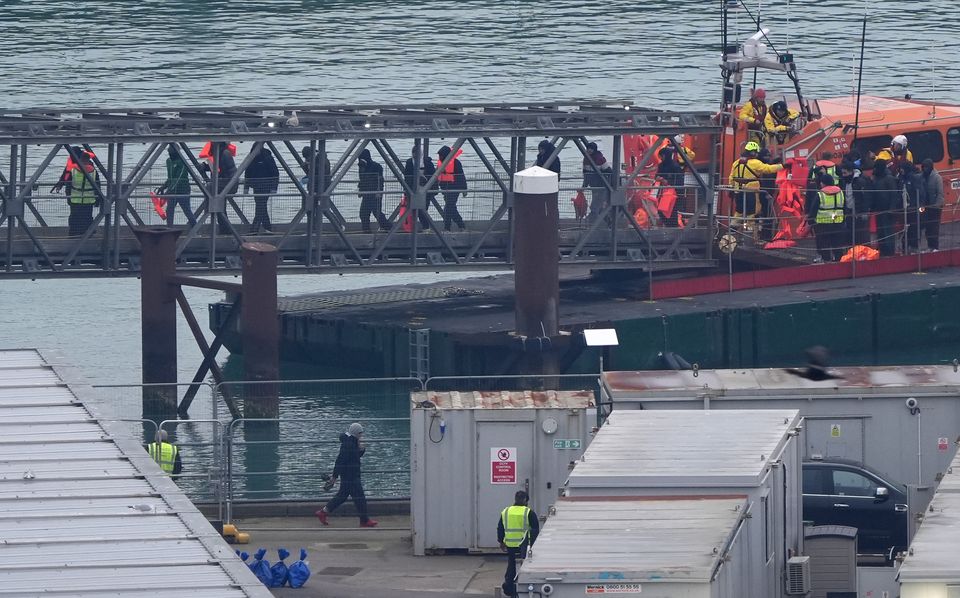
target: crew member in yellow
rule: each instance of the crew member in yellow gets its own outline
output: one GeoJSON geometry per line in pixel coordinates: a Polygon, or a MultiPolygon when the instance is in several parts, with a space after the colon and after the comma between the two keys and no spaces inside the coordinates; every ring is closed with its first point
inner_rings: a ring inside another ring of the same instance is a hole
{"type": "Polygon", "coordinates": [[[743,218],[743,227],[745,231],[753,231],[756,217],[760,206],[760,198],[761,188],[759,176],[769,174],[774,174],[785,168],[781,163],[766,164],[757,157],[761,146],[755,141],[749,141],[745,145],[740,158],[733,163],[729,177],[729,183],[733,190],[735,203],[735,218],[730,225],[737,226],[743,218]]]}
{"type": "Polygon", "coordinates": [[[762,145],[765,141],[765,134],[764,125],[768,112],[768,108],[765,102],[766,96],[766,91],[762,88],[755,88],[752,93],[750,101],[744,104],[740,109],[738,118],[747,124],[748,132],[748,139],[762,145]]]}
{"type": "Polygon", "coordinates": [[[898,135],[892,138],[890,147],[880,150],[876,156],[876,160],[882,160],[886,161],[891,172],[895,176],[899,176],[901,163],[905,161],[913,163],[914,159],[911,151],[907,149],[908,141],[904,135],[898,135]]]}
{"type": "Polygon", "coordinates": [[[164,472],[175,479],[182,471],[182,463],[178,447],[171,443],[167,442],[168,434],[164,429],[157,432],[155,442],[149,444],[147,448],[151,458],[159,465],[164,472]]]}
{"type": "Polygon", "coordinates": [[[497,535],[500,549],[508,553],[508,563],[502,587],[505,596],[517,597],[516,581],[517,567],[517,558],[524,559],[528,549],[535,541],[540,531],[539,520],[535,512],[528,507],[529,497],[526,491],[520,490],[515,493],[515,500],[513,505],[503,509],[498,520],[497,535]]]}
{"type": "Polygon", "coordinates": [[[766,117],[764,123],[765,129],[768,135],[768,142],[776,141],[776,143],[781,144],[791,135],[791,131],[800,114],[798,111],[789,109],[785,101],[781,100],[772,104],[766,117]]]}

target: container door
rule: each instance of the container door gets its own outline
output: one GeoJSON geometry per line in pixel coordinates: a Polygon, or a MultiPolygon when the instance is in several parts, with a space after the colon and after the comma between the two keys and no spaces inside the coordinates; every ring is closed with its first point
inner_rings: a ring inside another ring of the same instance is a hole
{"type": "Polygon", "coordinates": [[[497,549],[497,526],[498,516],[502,509],[513,504],[515,492],[519,490],[529,491],[533,484],[533,454],[534,422],[506,422],[487,421],[476,423],[477,437],[477,476],[476,547],[482,549],[497,549]]]}
{"type": "Polygon", "coordinates": [[[820,459],[827,460],[840,458],[863,464],[863,447],[864,443],[863,428],[863,420],[859,418],[806,418],[806,450],[805,459],[820,459]]]}

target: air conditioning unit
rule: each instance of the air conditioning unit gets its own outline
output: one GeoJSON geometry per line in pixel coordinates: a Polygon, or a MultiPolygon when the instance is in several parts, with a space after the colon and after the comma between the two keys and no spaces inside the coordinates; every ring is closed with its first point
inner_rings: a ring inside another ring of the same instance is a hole
{"type": "Polygon", "coordinates": [[[810,593],[811,589],[810,560],[809,556],[790,557],[787,562],[786,581],[786,593],[789,595],[806,595],[810,593]]]}

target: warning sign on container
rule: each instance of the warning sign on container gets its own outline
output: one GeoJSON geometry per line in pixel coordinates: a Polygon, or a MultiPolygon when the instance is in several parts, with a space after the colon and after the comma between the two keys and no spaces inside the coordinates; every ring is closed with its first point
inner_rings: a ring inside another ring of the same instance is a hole
{"type": "Polygon", "coordinates": [[[495,447],[491,449],[491,484],[517,484],[517,461],[516,448],[512,447],[495,447]]]}
{"type": "Polygon", "coordinates": [[[941,452],[947,452],[949,444],[949,439],[945,437],[940,437],[938,440],[938,450],[941,452]]]}
{"type": "Polygon", "coordinates": [[[833,424],[831,427],[831,437],[837,438],[841,437],[842,433],[841,426],[838,424],[833,424]]]}

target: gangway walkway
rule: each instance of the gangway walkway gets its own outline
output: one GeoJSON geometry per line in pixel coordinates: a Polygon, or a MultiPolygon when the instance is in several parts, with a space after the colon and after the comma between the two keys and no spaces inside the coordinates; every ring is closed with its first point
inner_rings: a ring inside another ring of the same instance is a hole
{"type": "Polygon", "coordinates": [[[138,440],[118,430],[117,425],[97,420],[84,399],[87,386],[69,387],[64,380],[74,376],[62,361],[49,361],[36,350],[0,350],[0,540],[3,558],[0,562],[0,597],[67,596],[74,598],[97,598],[105,596],[188,596],[202,598],[238,597],[265,598],[272,596],[205,518],[150,458],[138,440]]]}
{"type": "Polygon", "coordinates": [[[652,110],[623,102],[541,104],[277,106],[120,109],[47,109],[0,111],[0,277],[114,276],[139,272],[139,246],[131,228],[165,224],[151,197],[166,180],[165,160],[172,150],[185,160],[192,197],[190,222],[182,209],[167,205],[181,234],[178,248],[179,270],[238,270],[240,245],[250,234],[279,248],[282,271],[365,269],[429,269],[509,267],[513,260],[513,174],[533,164],[539,141],[548,140],[555,149],[545,162],[548,167],[564,156],[561,178],[561,262],[567,264],[630,267],[651,270],[701,268],[713,264],[710,247],[715,156],[703,156],[693,170],[698,186],[686,188],[677,204],[686,226],[646,229],[627,208],[633,195],[648,190],[651,182],[639,176],[652,162],[656,148],[674,143],[676,134],[720,134],[710,112],[652,110]],[[95,172],[81,175],[97,196],[91,221],[68,226],[68,200],[58,186],[68,160],[78,162],[82,153],[90,156],[95,172]],[[365,150],[384,166],[384,185],[377,195],[388,221],[380,230],[366,231],[360,216],[358,160],[365,150]],[[255,205],[265,194],[246,172],[263,148],[271,151],[280,179],[265,205],[271,220],[268,232],[252,223],[255,205]],[[451,226],[440,178],[460,150],[468,188],[457,204],[466,223],[463,231],[451,226]],[[570,200],[583,185],[584,171],[598,175],[584,194],[607,208],[597,216],[583,220],[570,200]],[[203,151],[204,144],[223,141],[236,145],[236,172],[220,178],[220,153],[203,151]],[[623,135],[650,135],[651,149],[624,169],[623,135]],[[587,142],[600,138],[613,170],[602,169],[588,155],[587,142]],[[445,145],[452,149],[442,161],[435,150],[445,145]]]}

